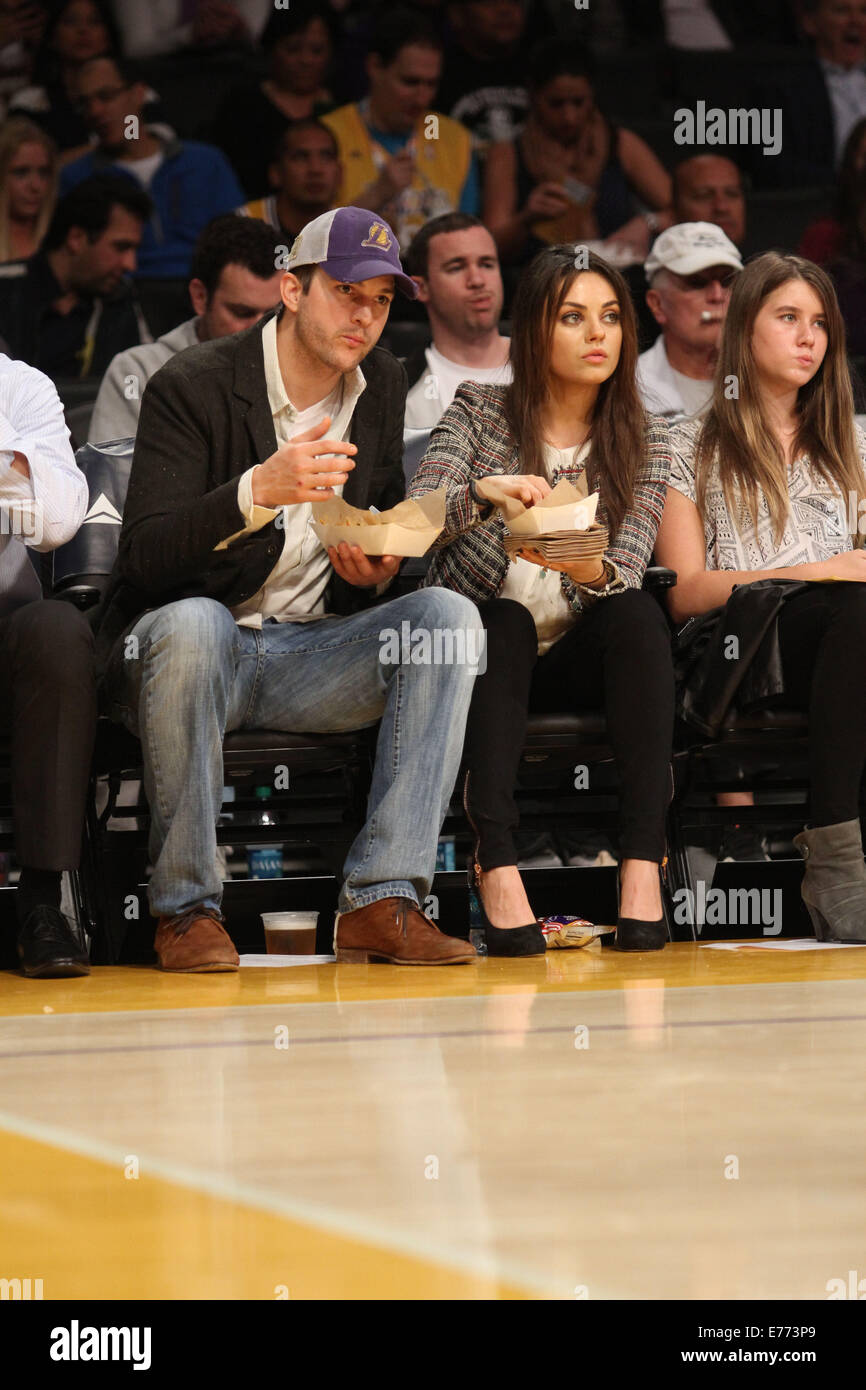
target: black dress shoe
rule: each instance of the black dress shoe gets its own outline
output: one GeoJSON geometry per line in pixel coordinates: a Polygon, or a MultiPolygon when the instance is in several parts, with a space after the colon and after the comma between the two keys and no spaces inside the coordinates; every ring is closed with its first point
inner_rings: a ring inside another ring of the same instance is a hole
{"type": "Polygon", "coordinates": [[[66,917],[57,908],[41,905],[31,910],[18,933],[18,952],[23,972],[28,977],[56,978],[86,976],[91,972],[88,955],[66,917]]]}

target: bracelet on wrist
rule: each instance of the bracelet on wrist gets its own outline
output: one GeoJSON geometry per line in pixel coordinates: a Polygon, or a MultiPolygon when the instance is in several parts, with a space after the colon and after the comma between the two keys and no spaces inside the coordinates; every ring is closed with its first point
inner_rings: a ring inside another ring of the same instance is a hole
{"type": "Polygon", "coordinates": [[[469,484],[469,488],[470,496],[477,507],[481,510],[489,513],[493,508],[493,503],[484,497],[478,492],[476,480],[470,477],[469,484]]]}

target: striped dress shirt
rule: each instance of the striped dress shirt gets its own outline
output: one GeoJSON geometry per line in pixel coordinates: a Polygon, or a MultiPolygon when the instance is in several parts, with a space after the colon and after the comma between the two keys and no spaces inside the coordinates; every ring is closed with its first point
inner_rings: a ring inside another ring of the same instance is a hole
{"type": "Polygon", "coordinates": [[[84,520],[88,503],[87,482],[75,463],[62,406],[53,383],[39,371],[0,352],[0,617],[42,596],[41,583],[26,550],[49,552],[72,538],[84,520]],[[31,477],[27,478],[11,467],[16,453],[27,459],[31,477]]]}

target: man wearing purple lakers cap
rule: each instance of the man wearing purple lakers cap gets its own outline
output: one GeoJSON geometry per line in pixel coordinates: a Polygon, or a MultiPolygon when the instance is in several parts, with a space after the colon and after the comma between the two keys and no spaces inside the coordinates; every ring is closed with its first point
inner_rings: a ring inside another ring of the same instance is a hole
{"type": "Polygon", "coordinates": [[[155,947],[161,969],[178,972],[233,971],[239,960],[223,924],[215,832],[223,784],[222,739],[226,730],[253,729],[337,733],[380,723],[367,820],[346,857],[335,938],[337,959],[447,965],[475,957],[471,945],[442,934],[420,910],[432,881],[438,835],[457,772],[476,665],[396,660],[386,632],[452,632],[455,651],[480,653],[481,623],[474,605],[454,592],[432,587],[388,601],[381,596],[400,565],[397,557],[368,558],[354,545],[324,551],[312,528],[312,502],[338,494],[355,506],[385,510],[403,499],[402,445],[406,379],[403,367],[377,344],[396,290],[414,297],[415,285],[402,271],[396,240],[388,224],[362,208],[344,207],[315,218],[297,237],[283,266],[280,310],[248,331],[187,349],[154,374],[144,394],[118,556],[98,619],[97,652],[108,711],[141,738],[151,823],[150,911],[158,919],[155,947]]]}

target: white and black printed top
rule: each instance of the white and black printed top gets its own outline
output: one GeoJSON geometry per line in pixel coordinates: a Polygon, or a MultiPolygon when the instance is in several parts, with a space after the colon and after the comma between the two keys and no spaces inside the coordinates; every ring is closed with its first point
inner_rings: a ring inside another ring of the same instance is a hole
{"type": "MultiPolygon", "coordinates": [[[[780,568],[822,561],[853,548],[857,526],[857,501],[840,495],[810,464],[808,455],[801,455],[788,470],[789,514],[781,540],[776,542],[766,499],[759,493],[757,525],[753,524],[743,501],[733,524],[716,467],[707,490],[705,528],[707,569],[738,571],[780,568]]],[[[696,447],[703,420],[699,418],[673,424],[670,429],[672,464],[668,485],[696,503],[695,463],[696,447]]],[[[866,476],[866,433],[855,424],[857,444],[866,476]]]]}

